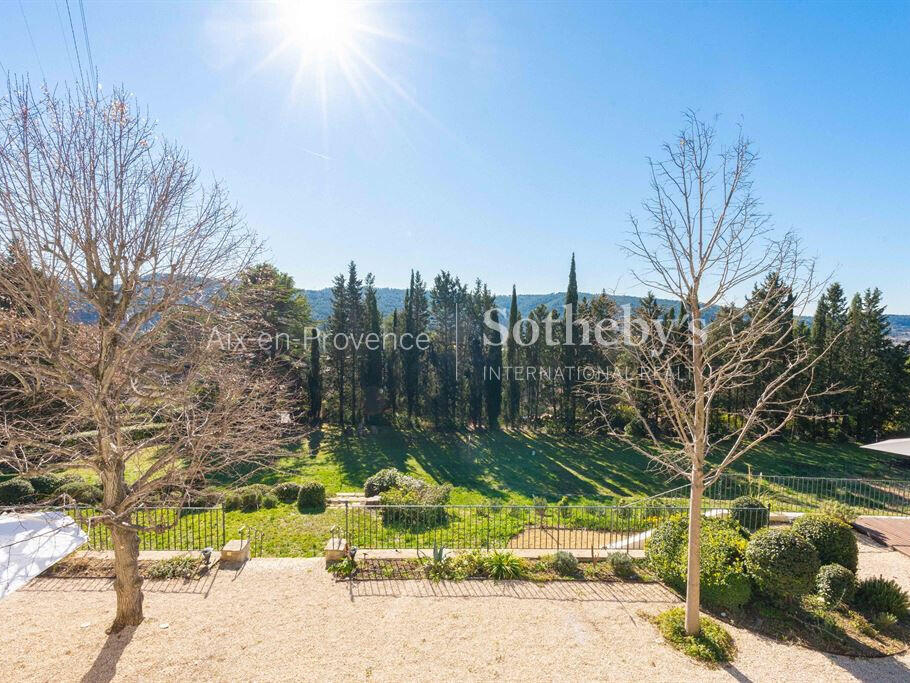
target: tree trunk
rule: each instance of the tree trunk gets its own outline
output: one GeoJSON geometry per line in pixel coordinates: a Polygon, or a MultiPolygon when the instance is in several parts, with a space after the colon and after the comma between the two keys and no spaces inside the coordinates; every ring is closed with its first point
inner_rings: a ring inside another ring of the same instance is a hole
{"type": "Polygon", "coordinates": [[[111,531],[114,546],[115,566],[115,577],[114,586],[117,597],[117,608],[115,620],[109,628],[107,633],[115,633],[127,626],[137,626],[143,621],[143,595],[141,590],[142,580],[139,574],[138,563],[139,539],[136,531],[113,525],[111,531]]]}
{"type": "Polygon", "coordinates": [[[702,471],[698,466],[694,466],[690,493],[689,520],[688,554],[686,587],[685,628],[687,635],[696,635],[700,629],[700,547],[701,505],[704,484],[702,471]]]}

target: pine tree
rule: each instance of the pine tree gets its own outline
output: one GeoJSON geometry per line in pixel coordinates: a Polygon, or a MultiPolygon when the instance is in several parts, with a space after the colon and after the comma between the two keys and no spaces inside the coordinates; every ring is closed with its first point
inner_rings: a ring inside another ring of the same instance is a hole
{"type": "MultiPolygon", "coordinates": [[[[386,359],[385,374],[386,398],[388,403],[389,408],[393,416],[397,414],[398,384],[398,371],[399,349],[397,344],[384,350],[386,359]]],[[[393,310],[390,326],[390,330],[394,335],[393,339],[398,339],[400,335],[398,309],[393,310]]]]}
{"type": "Polygon", "coordinates": [[[338,404],[338,424],[343,428],[345,424],[345,370],[347,351],[346,337],[349,328],[346,284],[344,274],[340,274],[333,279],[332,296],[332,310],[329,321],[330,356],[333,368],[338,404]]]}
{"type": "Polygon", "coordinates": [[[362,373],[362,359],[358,347],[364,332],[364,316],[362,292],[362,282],[358,277],[356,264],[351,260],[348,269],[348,277],[346,285],[346,300],[348,312],[348,332],[350,336],[349,353],[350,401],[351,422],[356,425],[358,419],[358,386],[360,377],[362,373]]]}
{"type": "Polygon", "coordinates": [[[363,414],[366,421],[372,422],[382,413],[384,406],[381,389],[382,385],[383,363],[382,335],[380,315],[378,309],[373,274],[367,274],[365,281],[366,288],[365,299],[365,311],[366,317],[365,324],[366,334],[364,338],[365,356],[362,380],[363,400],[363,414]]]}
{"type": "Polygon", "coordinates": [[[513,283],[509,317],[509,332],[506,347],[506,364],[509,375],[508,390],[508,416],[509,422],[513,427],[520,422],[520,385],[516,375],[516,368],[519,364],[518,342],[515,338],[516,330],[519,320],[519,312],[515,285],[513,283]]]}
{"type": "Polygon", "coordinates": [[[309,402],[309,408],[308,415],[311,422],[315,423],[319,421],[321,416],[322,396],[321,351],[319,337],[312,333],[308,338],[310,346],[309,353],[310,362],[307,372],[307,382],[309,402]]]}

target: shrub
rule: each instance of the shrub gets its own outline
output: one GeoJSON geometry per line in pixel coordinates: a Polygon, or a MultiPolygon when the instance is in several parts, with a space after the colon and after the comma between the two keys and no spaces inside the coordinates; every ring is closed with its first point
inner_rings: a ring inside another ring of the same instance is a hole
{"type": "Polygon", "coordinates": [[[495,580],[505,580],[522,578],[527,573],[527,566],[524,560],[509,552],[505,551],[494,551],[483,557],[483,565],[486,574],[495,580]]]}
{"type": "Polygon", "coordinates": [[[632,438],[643,438],[648,436],[648,432],[644,424],[639,419],[634,418],[624,426],[623,431],[625,436],[632,438]]]}
{"type": "Polygon", "coordinates": [[[279,499],[273,493],[268,493],[263,497],[262,502],[262,507],[267,509],[271,509],[277,507],[279,503],[279,499]]]}
{"type": "Polygon", "coordinates": [[[858,607],[871,613],[888,612],[899,618],[906,616],[910,607],[910,596],[893,580],[880,577],[868,578],[859,582],[856,590],[854,602],[858,607]]]}
{"type": "Polygon", "coordinates": [[[873,618],[873,623],[878,630],[886,630],[894,626],[898,622],[897,617],[889,612],[880,612],[873,618]]]}
{"type": "Polygon", "coordinates": [[[425,486],[417,489],[407,488],[393,488],[381,494],[381,513],[384,524],[392,526],[399,525],[409,528],[417,528],[442,524],[446,519],[446,510],[444,506],[448,501],[451,491],[451,485],[442,486],[425,486]]]}
{"type": "Polygon", "coordinates": [[[202,490],[191,492],[186,501],[185,507],[194,508],[202,508],[215,507],[221,502],[223,495],[222,491],[212,488],[207,488],[202,490]]]}
{"type": "Polygon", "coordinates": [[[739,523],[740,526],[750,532],[754,532],[769,525],[770,519],[770,509],[758,499],[750,496],[742,496],[733,500],[730,507],[730,515],[732,519],[739,523]]]}
{"type": "Polygon", "coordinates": [[[264,494],[260,489],[254,486],[240,488],[237,492],[240,498],[240,507],[243,512],[253,512],[259,509],[262,505],[264,494]]]}
{"type": "Polygon", "coordinates": [[[308,481],[300,485],[297,501],[297,508],[301,511],[316,509],[324,509],[326,505],[326,498],[325,487],[322,483],[314,481],[308,481]]]}
{"type": "Polygon", "coordinates": [[[577,574],[578,570],[578,560],[574,555],[565,551],[557,551],[552,557],[551,562],[552,566],[557,573],[562,576],[573,576],[577,574]]]}
{"type": "Polygon", "coordinates": [[[224,511],[228,512],[238,510],[240,510],[242,506],[241,497],[236,491],[229,491],[224,498],[222,504],[224,511]]]}
{"type": "Polygon", "coordinates": [[[35,494],[35,489],[27,479],[16,477],[0,483],[0,505],[12,505],[30,502],[35,494]]]}
{"type": "Polygon", "coordinates": [[[67,483],[60,487],[54,492],[58,495],[68,495],[78,503],[88,505],[96,504],[101,502],[103,495],[101,488],[83,481],[67,483]]]}
{"type": "Polygon", "coordinates": [[[272,488],[272,493],[277,499],[283,503],[291,504],[296,502],[298,498],[300,489],[300,485],[294,482],[284,482],[278,484],[272,488]]]}
{"type": "Polygon", "coordinates": [[[147,578],[154,579],[166,579],[183,578],[188,579],[194,577],[203,564],[202,557],[187,555],[180,555],[174,557],[157,561],[152,563],[145,569],[144,573],[147,578]]]}
{"type": "Polygon", "coordinates": [[[370,497],[378,495],[396,486],[401,473],[396,468],[387,468],[377,472],[365,480],[364,491],[365,496],[370,497]]]}
{"type": "Polygon", "coordinates": [[[50,473],[32,476],[27,478],[33,488],[35,493],[39,495],[48,495],[53,493],[62,485],[66,482],[62,476],[50,473]]]}
{"type": "Polygon", "coordinates": [[[841,603],[848,604],[853,598],[856,587],[856,581],[854,573],[842,565],[836,564],[828,564],[821,567],[816,577],[816,589],[826,606],[833,607],[841,603]]]}
{"type": "Polygon", "coordinates": [[[451,561],[451,566],[455,580],[462,580],[474,576],[482,576],[486,574],[484,563],[484,554],[478,550],[473,550],[456,555],[451,561]]]}
{"type": "Polygon", "coordinates": [[[676,648],[691,657],[708,664],[717,664],[731,661],[736,652],[734,641],[730,635],[721,625],[706,617],[700,617],[700,632],[694,636],[687,635],[685,631],[685,610],[679,607],[663,612],[653,619],[664,638],[676,648]]]}
{"type": "Polygon", "coordinates": [[[621,552],[616,552],[609,555],[606,559],[614,575],[620,578],[627,579],[637,576],[632,558],[628,554],[621,552]]]}
{"type": "MultiPolygon", "coordinates": [[[[751,585],[744,566],[745,541],[735,527],[722,520],[703,518],[701,529],[701,555],[700,570],[701,592],[706,603],[717,607],[731,609],[740,607],[751,599],[751,585]]],[[[688,517],[678,516],[661,523],[653,532],[646,544],[646,556],[651,567],[661,580],[680,591],[684,591],[687,569],[688,517]]]]}
{"type": "Polygon", "coordinates": [[[850,526],[833,517],[815,514],[807,514],[793,521],[792,530],[807,540],[817,549],[820,564],[840,564],[855,573],[858,563],[858,544],[850,526]]]}
{"type": "Polygon", "coordinates": [[[763,593],[772,598],[790,600],[812,591],[814,580],[819,568],[818,554],[814,546],[802,536],[789,529],[781,528],[766,528],[755,533],[749,542],[745,552],[745,565],[757,588],[763,593]]]}
{"type": "Polygon", "coordinates": [[[835,501],[825,501],[819,507],[819,512],[824,515],[836,518],[847,524],[851,524],[856,520],[857,516],[856,512],[848,505],[835,501]]]}

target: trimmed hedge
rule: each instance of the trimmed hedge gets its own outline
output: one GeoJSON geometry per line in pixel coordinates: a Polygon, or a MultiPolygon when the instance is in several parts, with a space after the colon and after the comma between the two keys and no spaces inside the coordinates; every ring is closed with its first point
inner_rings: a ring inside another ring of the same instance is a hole
{"type": "Polygon", "coordinates": [[[271,491],[280,502],[290,504],[296,502],[300,491],[300,485],[294,482],[283,482],[273,487],[271,491]]]}
{"type": "Polygon", "coordinates": [[[820,563],[824,565],[833,564],[840,564],[855,573],[858,565],[858,544],[850,526],[835,517],[817,514],[806,514],[793,521],[792,528],[794,532],[806,538],[817,550],[820,563]]]}
{"type": "Polygon", "coordinates": [[[841,603],[850,603],[854,596],[856,588],[856,578],[852,571],[839,564],[828,564],[821,567],[816,577],[816,589],[826,606],[833,607],[841,603]]]}
{"type": "Polygon", "coordinates": [[[46,474],[41,474],[29,477],[28,480],[34,489],[35,493],[42,496],[52,494],[61,486],[67,482],[62,476],[50,473],[46,474]]]}
{"type": "Polygon", "coordinates": [[[31,502],[35,494],[35,490],[32,484],[26,479],[20,477],[16,477],[0,483],[0,505],[13,505],[31,502]]]}
{"type": "Polygon", "coordinates": [[[61,495],[67,495],[74,499],[77,503],[89,505],[100,503],[103,497],[103,493],[100,487],[91,484],[84,481],[67,483],[57,489],[54,494],[61,495]]]}
{"type": "MultiPolygon", "coordinates": [[[[701,594],[706,603],[715,607],[731,609],[741,607],[751,599],[751,585],[744,566],[744,552],[747,544],[736,527],[725,521],[711,518],[703,518],[701,524],[701,555],[700,570],[701,594]]],[[[653,531],[646,544],[646,555],[651,567],[664,582],[682,592],[685,588],[688,556],[688,516],[677,516],[661,524],[653,531]]]]}
{"type": "Polygon", "coordinates": [[[381,494],[381,513],[384,525],[399,525],[409,528],[417,528],[442,524],[446,519],[446,513],[445,506],[448,502],[452,489],[451,485],[435,486],[426,485],[418,489],[406,488],[393,488],[381,494]],[[396,507],[398,506],[420,506],[418,507],[396,507]]]}
{"type": "Polygon", "coordinates": [[[770,509],[758,499],[751,496],[741,496],[732,501],[730,507],[730,516],[734,520],[742,527],[751,533],[768,526],[770,522],[770,509]]]}
{"type": "Polygon", "coordinates": [[[745,552],[745,566],[759,591],[772,598],[787,600],[792,600],[813,591],[815,578],[820,566],[817,552],[814,546],[802,536],[789,529],[783,528],[766,528],[755,533],[749,542],[745,552]]]}
{"type": "Polygon", "coordinates": [[[324,509],[326,505],[326,498],[325,487],[322,483],[314,481],[308,481],[300,485],[297,501],[298,510],[303,511],[308,511],[314,509],[324,509]]]}

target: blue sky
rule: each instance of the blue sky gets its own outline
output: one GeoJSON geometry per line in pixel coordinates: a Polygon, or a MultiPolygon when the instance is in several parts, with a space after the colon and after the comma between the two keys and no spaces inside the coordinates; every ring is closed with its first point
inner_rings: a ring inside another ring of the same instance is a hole
{"type": "MultiPolygon", "coordinates": [[[[372,30],[355,32],[342,69],[333,45],[326,48],[323,88],[303,35],[285,15],[273,26],[276,9],[258,3],[84,3],[93,60],[103,86],[124,83],[159,122],[162,134],[183,143],[206,177],[222,179],[254,228],[267,240],[270,258],[305,288],[323,287],[352,258],[382,286],[405,286],[411,266],[430,277],[444,267],[470,281],[479,275],[500,293],[516,283],[521,293],[564,290],[570,253],[577,252],[579,288],[641,294],[618,247],[647,190],[646,156],[658,154],[661,141],[674,138],[687,107],[709,117],[720,114],[720,138],[728,138],[739,121],[761,154],[755,187],[779,229],[796,228],[824,271],[833,271],[849,292],[879,285],[892,313],[910,313],[910,171],[910,4],[652,3],[381,3],[356,9],[357,23],[372,30]],[[267,57],[291,37],[291,45],[267,57]]],[[[4,69],[57,83],[72,79],[76,61],[64,0],[0,4],[0,61],[4,69]]],[[[69,0],[82,61],[87,61],[77,0],[69,0]]]]}

